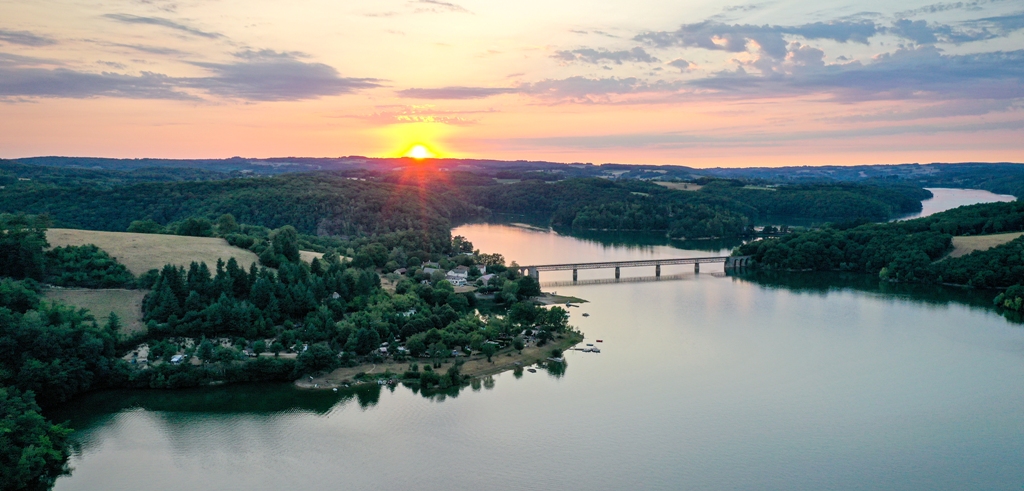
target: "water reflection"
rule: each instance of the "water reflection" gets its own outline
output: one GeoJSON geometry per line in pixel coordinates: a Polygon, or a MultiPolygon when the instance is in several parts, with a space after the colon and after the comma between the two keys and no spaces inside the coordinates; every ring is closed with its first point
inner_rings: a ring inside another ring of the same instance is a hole
{"type": "Polygon", "coordinates": [[[1015,201],[1016,197],[1009,195],[1002,195],[983,190],[973,189],[933,188],[925,188],[933,193],[933,197],[922,202],[922,211],[899,217],[893,220],[905,220],[923,217],[962,206],[982,203],[1015,201]]]}
{"type": "MultiPolygon", "coordinates": [[[[1019,408],[1024,406],[1024,331],[993,314],[990,293],[923,285],[893,285],[864,274],[732,274],[728,275],[682,274],[679,280],[579,283],[558,288],[559,293],[590,300],[585,309],[571,309],[571,321],[601,353],[565,352],[565,364],[548,363],[471,381],[466,387],[424,391],[417,386],[363,386],[340,391],[301,391],[288,384],[217,387],[191,390],[97,393],[74,401],[58,419],[71,419],[85,448],[73,457],[74,474],[57,482],[59,490],[115,491],[138,489],[274,490],[284,488],[371,490],[395,488],[453,490],[736,489],[809,491],[823,489],[1015,489],[1024,479],[1019,457],[1024,438],[1019,408]]],[[[460,229],[477,247],[528,263],[616,260],[710,255],[663,246],[609,247],[555,234],[501,226],[470,226],[460,229]]]]}

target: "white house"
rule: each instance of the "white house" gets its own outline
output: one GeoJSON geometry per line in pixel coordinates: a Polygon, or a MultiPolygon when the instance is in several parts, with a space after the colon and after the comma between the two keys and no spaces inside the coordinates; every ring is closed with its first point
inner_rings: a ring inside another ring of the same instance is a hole
{"type": "Polygon", "coordinates": [[[468,270],[453,269],[453,270],[446,272],[446,276],[462,278],[465,279],[468,275],[468,270]]]}
{"type": "Polygon", "coordinates": [[[465,276],[454,275],[450,273],[444,278],[454,286],[467,286],[467,280],[465,276]]]}

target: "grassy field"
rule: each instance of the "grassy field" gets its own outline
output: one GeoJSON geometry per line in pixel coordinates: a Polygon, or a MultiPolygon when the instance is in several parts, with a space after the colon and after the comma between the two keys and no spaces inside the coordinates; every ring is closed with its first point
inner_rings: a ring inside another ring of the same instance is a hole
{"type": "Polygon", "coordinates": [[[309,251],[300,251],[300,259],[310,264],[314,258],[322,259],[324,253],[309,251]]]}
{"type": "Polygon", "coordinates": [[[671,189],[677,190],[688,191],[693,191],[700,190],[703,186],[696,184],[692,183],[672,182],[660,182],[656,181],[655,184],[671,189]]]}
{"type": "Polygon", "coordinates": [[[116,313],[121,320],[123,327],[121,333],[127,335],[143,331],[145,327],[142,321],[142,301],[148,291],[144,290],[51,288],[45,292],[46,299],[89,310],[99,323],[105,324],[111,312],[116,313]]]}
{"type": "Polygon", "coordinates": [[[205,261],[212,270],[219,258],[225,260],[234,257],[239,265],[247,269],[251,263],[258,262],[258,257],[250,251],[231,246],[222,238],[190,237],[170,235],[117,232],[107,232],[67,229],[48,229],[47,239],[52,247],[74,245],[94,244],[122,263],[134,274],[138,276],[152,269],[159,269],[168,263],[187,267],[193,261],[199,262],[205,261]]]}
{"type": "Polygon", "coordinates": [[[995,234],[991,235],[952,237],[952,243],[955,249],[946,257],[959,257],[977,251],[985,250],[1011,241],[1021,236],[1024,232],[1012,232],[1014,233],[995,234]]]}

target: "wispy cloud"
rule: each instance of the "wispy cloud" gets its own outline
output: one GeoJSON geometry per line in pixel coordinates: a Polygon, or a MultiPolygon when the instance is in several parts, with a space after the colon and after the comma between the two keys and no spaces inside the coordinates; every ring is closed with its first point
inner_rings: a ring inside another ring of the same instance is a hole
{"type": "Polygon", "coordinates": [[[847,122],[872,122],[895,121],[909,121],[925,119],[938,119],[965,116],[977,116],[1006,111],[1016,106],[1015,101],[1001,100],[956,100],[941,102],[924,106],[907,109],[901,107],[861,114],[845,115],[823,118],[822,121],[847,122]]]}
{"type": "Polygon", "coordinates": [[[585,63],[596,64],[609,62],[620,65],[624,62],[631,62],[654,63],[660,61],[648,53],[641,47],[635,47],[631,50],[613,51],[602,49],[583,48],[572,50],[565,50],[556,52],[553,57],[562,61],[571,62],[577,61],[585,63]]]}
{"type": "Polygon", "coordinates": [[[173,80],[166,76],[147,72],[137,76],[104,72],[100,73],[87,73],[64,68],[51,69],[20,66],[0,65],[0,97],[49,97],[72,98],[113,97],[140,99],[156,99],[193,100],[197,98],[174,88],[173,80]]]}
{"type": "Polygon", "coordinates": [[[362,89],[379,87],[380,80],[372,78],[355,78],[341,77],[335,68],[321,63],[300,61],[295,53],[285,53],[268,50],[240,52],[236,54],[237,61],[230,63],[193,62],[193,64],[211,71],[215,76],[188,79],[187,84],[218,96],[255,101],[279,101],[308,99],[349,93],[362,89]]]}
{"type": "Polygon", "coordinates": [[[131,44],[113,43],[102,43],[108,46],[125,48],[144,53],[159,55],[166,55],[181,56],[188,55],[189,53],[176,49],[171,48],[146,45],[131,44]]]}
{"type": "Polygon", "coordinates": [[[1024,97],[1024,50],[956,55],[947,55],[931,45],[912,48],[901,48],[893,52],[880,55],[867,64],[856,62],[826,65],[821,59],[820,49],[801,64],[793,63],[773,64],[771,71],[758,74],[742,70],[720,72],[710,77],[689,82],[689,85],[739,97],[769,97],[829,93],[839,100],[849,101],[891,99],[1011,99],[1024,97]]]}
{"type": "Polygon", "coordinates": [[[427,105],[423,106],[404,106],[397,108],[373,113],[368,115],[348,116],[379,124],[435,123],[458,126],[468,126],[477,124],[478,120],[466,116],[474,114],[491,113],[495,110],[477,111],[449,111],[437,110],[434,106],[427,105]]]}
{"type": "Polygon", "coordinates": [[[761,131],[747,131],[736,134],[716,134],[696,132],[674,132],[611,134],[584,136],[526,138],[503,140],[503,144],[518,144],[530,147],[575,148],[586,149],[641,148],[682,149],[688,148],[739,147],[763,147],[780,146],[790,142],[812,141],[905,135],[919,135],[1018,130],[1024,128],[1024,120],[977,123],[887,125],[853,128],[842,128],[812,131],[775,132],[761,131]]]}
{"type": "Polygon", "coordinates": [[[463,86],[447,86],[449,87],[431,88],[410,88],[397,91],[397,93],[400,97],[433,100],[442,100],[449,99],[453,100],[468,99],[480,99],[498,95],[519,92],[514,88],[471,87],[463,86]]]}
{"type": "Polygon", "coordinates": [[[420,5],[425,5],[425,7],[420,7],[416,12],[445,12],[470,13],[470,11],[459,5],[453,3],[437,0],[417,0],[413,3],[420,5]]]}
{"type": "Polygon", "coordinates": [[[991,3],[990,1],[984,0],[973,0],[975,1],[963,2],[961,1],[957,2],[937,3],[899,12],[895,15],[898,17],[908,17],[923,14],[931,14],[944,12],[952,10],[959,10],[976,11],[981,9],[982,5],[991,3]]]}
{"type": "Polygon", "coordinates": [[[212,39],[224,37],[218,33],[201,30],[176,21],[160,17],[147,17],[121,13],[105,14],[103,17],[123,23],[130,24],[136,24],[157,26],[166,28],[192,35],[212,39]]]}
{"type": "Polygon", "coordinates": [[[706,21],[698,23],[687,24],[674,31],[650,31],[639,34],[633,39],[660,48],[676,46],[735,52],[747,51],[751,42],[756,43],[760,50],[775,58],[786,57],[788,42],[784,36],[793,35],[813,40],[826,39],[841,42],[853,42],[867,44],[868,39],[880,31],[872,21],[837,21],[825,23],[819,22],[794,26],[780,26],[740,24],[727,24],[711,21],[706,21]]]}
{"type": "Polygon", "coordinates": [[[647,81],[633,77],[620,78],[616,77],[600,78],[593,78],[578,76],[559,79],[547,79],[524,85],[519,89],[524,92],[544,99],[585,103],[610,101],[609,96],[615,96],[674,92],[684,87],[684,83],[677,81],[647,81]]]}
{"type": "Polygon", "coordinates": [[[52,45],[57,43],[54,39],[27,31],[19,31],[4,29],[0,29],[0,42],[4,42],[9,44],[13,44],[36,47],[52,45]]]}
{"type": "Polygon", "coordinates": [[[149,72],[133,75],[107,72],[93,73],[63,67],[43,68],[48,61],[0,53],[0,97],[35,97],[68,98],[112,97],[142,99],[198,100],[201,93],[223,98],[251,101],[292,101],[344,94],[379,86],[378,79],[342,77],[334,68],[324,64],[299,60],[294,54],[266,50],[241,52],[235,55],[236,61],[229,63],[192,62],[197,66],[209,71],[212,75],[204,77],[175,77],[149,72]]]}
{"type": "Polygon", "coordinates": [[[650,82],[633,77],[621,78],[616,77],[600,78],[592,78],[579,76],[557,79],[546,79],[531,83],[524,83],[508,88],[474,87],[463,87],[422,88],[399,90],[398,95],[405,97],[433,100],[456,99],[477,99],[506,94],[523,94],[551,101],[565,101],[585,103],[607,101],[609,96],[672,92],[686,87],[683,82],[659,81],[650,82]]]}
{"type": "Polygon", "coordinates": [[[963,26],[955,26],[918,20],[900,19],[894,22],[892,26],[884,31],[921,44],[945,43],[960,44],[1003,37],[1013,32],[1024,28],[1024,14],[1011,15],[985,18],[963,23],[963,26]]]}

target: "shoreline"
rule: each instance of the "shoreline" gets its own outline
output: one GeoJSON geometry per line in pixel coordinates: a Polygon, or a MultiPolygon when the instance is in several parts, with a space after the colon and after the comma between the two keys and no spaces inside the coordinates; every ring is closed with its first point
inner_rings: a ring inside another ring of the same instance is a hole
{"type": "MultiPolygon", "coordinates": [[[[543,346],[527,345],[520,354],[510,347],[501,349],[492,356],[492,361],[488,362],[485,356],[478,352],[468,356],[455,358],[448,358],[443,361],[440,368],[432,369],[438,373],[444,373],[454,364],[456,359],[463,362],[460,369],[461,375],[468,380],[487,376],[519,368],[525,368],[547,360],[551,355],[552,349],[559,349],[564,352],[581,343],[585,338],[583,334],[576,332],[566,332],[543,346]]],[[[378,383],[379,380],[392,380],[403,383],[401,376],[414,363],[423,366],[430,366],[432,360],[428,358],[416,358],[401,362],[391,361],[374,364],[364,364],[353,367],[338,368],[326,374],[294,381],[293,385],[299,388],[313,390],[325,390],[352,387],[360,385],[378,383]]]]}

